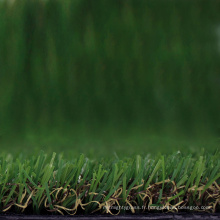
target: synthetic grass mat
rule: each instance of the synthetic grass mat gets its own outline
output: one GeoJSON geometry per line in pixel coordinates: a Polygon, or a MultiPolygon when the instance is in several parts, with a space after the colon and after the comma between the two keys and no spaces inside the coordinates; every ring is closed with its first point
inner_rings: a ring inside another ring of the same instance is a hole
{"type": "Polygon", "coordinates": [[[210,154],[206,152],[201,155],[183,155],[179,152],[171,155],[163,155],[142,157],[138,155],[132,158],[126,158],[120,159],[116,157],[110,160],[105,159],[91,160],[82,155],[78,158],[67,160],[60,155],[47,156],[43,151],[37,156],[26,158],[22,154],[14,159],[12,155],[3,155],[0,158],[0,212],[12,213],[41,214],[49,213],[56,214],[68,214],[72,215],[77,214],[106,213],[114,215],[121,213],[134,213],[172,211],[172,212],[191,211],[216,212],[220,211],[220,171],[220,153],[210,154]]]}

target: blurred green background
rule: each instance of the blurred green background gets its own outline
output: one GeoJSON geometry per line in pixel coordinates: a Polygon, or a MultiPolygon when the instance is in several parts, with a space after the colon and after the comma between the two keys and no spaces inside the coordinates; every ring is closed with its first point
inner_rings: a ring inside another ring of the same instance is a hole
{"type": "Polygon", "coordinates": [[[220,50],[218,46],[220,40],[217,31],[220,26],[220,1],[216,0],[105,0],[21,0],[9,1],[0,1],[0,143],[3,150],[18,151],[28,151],[39,148],[63,151],[70,149],[79,152],[107,155],[111,151],[119,154],[148,152],[184,149],[214,148],[219,145],[220,123],[220,50]]]}

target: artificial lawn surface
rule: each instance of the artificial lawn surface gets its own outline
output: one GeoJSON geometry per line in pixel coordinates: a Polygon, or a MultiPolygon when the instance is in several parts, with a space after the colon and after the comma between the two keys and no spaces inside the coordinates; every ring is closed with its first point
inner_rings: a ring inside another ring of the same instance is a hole
{"type": "Polygon", "coordinates": [[[101,159],[92,160],[83,155],[76,157],[72,153],[72,159],[65,159],[59,154],[46,155],[43,151],[38,155],[26,156],[22,154],[13,158],[13,155],[1,155],[0,160],[0,208],[1,212],[15,213],[42,214],[48,213],[59,214],[77,214],[104,213],[117,214],[121,213],[158,212],[167,208],[171,211],[201,211],[216,212],[220,210],[220,196],[219,192],[220,176],[220,167],[219,152],[212,153],[206,152],[193,154],[183,154],[179,152],[172,154],[152,156],[148,154],[144,156],[124,157],[121,159],[116,156],[109,159],[105,158],[101,159]]]}
{"type": "Polygon", "coordinates": [[[44,214],[75,214],[108,213],[113,214],[152,211],[159,211],[164,207],[174,208],[170,211],[202,211],[217,212],[219,208],[219,170],[220,166],[219,153],[215,149],[219,148],[220,101],[219,72],[220,68],[217,33],[220,21],[219,1],[180,1],[151,0],[147,1],[108,1],[98,0],[94,2],[87,0],[72,1],[54,0],[24,0],[11,3],[4,1],[0,3],[0,145],[0,212],[9,213],[44,214]],[[117,210],[109,206],[124,207],[117,210]],[[184,134],[191,137],[178,136],[184,134]]]}

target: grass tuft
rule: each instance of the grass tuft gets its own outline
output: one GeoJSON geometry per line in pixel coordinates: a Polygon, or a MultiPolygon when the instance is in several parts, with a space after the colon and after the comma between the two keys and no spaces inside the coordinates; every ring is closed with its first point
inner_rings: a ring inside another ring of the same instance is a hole
{"type": "Polygon", "coordinates": [[[108,213],[114,215],[121,213],[130,212],[135,213],[142,212],[167,210],[176,212],[190,210],[198,211],[215,212],[220,211],[220,174],[219,152],[213,155],[209,154],[205,154],[197,158],[190,156],[186,157],[180,154],[166,155],[152,158],[148,156],[144,158],[140,156],[133,158],[118,159],[111,161],[92,161],[83,155],[76,159],[68,161],[59,156],[54,153],[50,159],[42,151],[39,156],[28,159],[21,155],[15,161],[12,156],[8,158],[7,163],[1,156],[0,163],[0,212],[27,213],[40,214],[45,212],[59,214],[65,214],[92,213],[96,212],[101,213],[108,213]]]}

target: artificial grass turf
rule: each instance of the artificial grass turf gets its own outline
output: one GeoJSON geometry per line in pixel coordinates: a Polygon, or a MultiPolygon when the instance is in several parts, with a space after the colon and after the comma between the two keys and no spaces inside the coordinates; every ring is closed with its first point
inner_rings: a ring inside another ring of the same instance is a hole
{"type": "Polygon", "coordinates": [[[30,158],[25,158],[24,154],[14,159],[12,156],[0,158],[0,211],[5,212],[41,214],[45,212],[59,214],[74,214],[81,213],[85,214],[94,213],[104,213],[117,214],[127,212],[132,212],[132,213],[163,210],[178,211],[187,210],[216,212],[220,210],[220,196],[219,192],[220,176],[220,168],[219,151],[214,154],[205,153],[202,155],[183,155],[179,152],[171,155],[160,155],[153,157],[149,155],[142,157],[138,155],[132,158],[125,158],[122,160],[115,158],[111,160],[102,159],[96,160],[91,160],[82,155],[80,157],[67,160],[60,155],[53,154],[52,157],[41,152],[39,156],[34,156],[30,158]]]}

